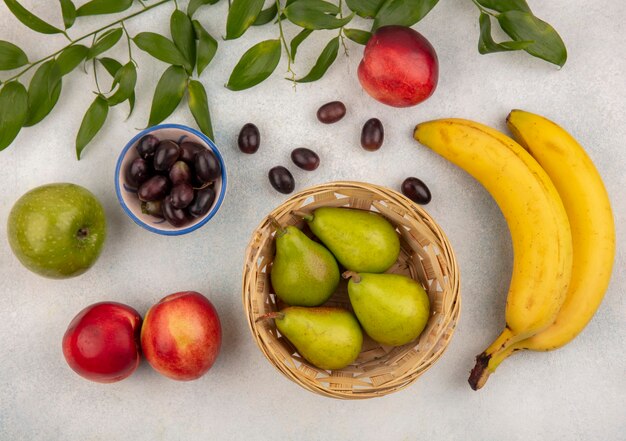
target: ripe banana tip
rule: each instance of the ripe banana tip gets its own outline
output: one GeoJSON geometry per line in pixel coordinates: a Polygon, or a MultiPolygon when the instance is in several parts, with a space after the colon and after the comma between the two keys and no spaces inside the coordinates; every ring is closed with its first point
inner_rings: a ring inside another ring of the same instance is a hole
{"type": "Polygon", "coordinates": [[[474,367],[471,371],[470,376],[468,382],[471,388],[475,391],[483,387],[487,380],[491,372],[488,368],[489,362],[491,356],[484,353],[476,357],[476,363],[474,367]]]}

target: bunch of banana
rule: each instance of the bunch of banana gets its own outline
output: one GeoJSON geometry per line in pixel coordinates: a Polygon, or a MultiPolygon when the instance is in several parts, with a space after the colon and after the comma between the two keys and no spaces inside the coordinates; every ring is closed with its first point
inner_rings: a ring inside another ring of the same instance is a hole
{"type": "Polygon", "coordinates": [[[596,168],[577,141],[558,125],[538,115],[514,109],[507,118],[507,123],[516,141],[493,129],[472,121],[457,119],[443,119],[419,124],[414,131],[415,139],[470,173],[491,193],[503,213],[511,233],[514,255],[513,272],[506,305],[506,325],[500,336],[478,357],[469,379],[470,386],[476,390],[484,385],[488,377],[504,359],[516,351],[525,349],[547,351],[561,347],[578,335],[594,315],[605,293],[611,273],[615,249],[614,223],[608,196],[596,168]]]}

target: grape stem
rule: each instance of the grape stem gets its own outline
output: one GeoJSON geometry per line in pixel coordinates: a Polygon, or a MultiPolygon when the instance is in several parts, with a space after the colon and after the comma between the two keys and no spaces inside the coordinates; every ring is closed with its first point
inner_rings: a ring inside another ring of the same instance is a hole
{"type": "Polygon", "coordinates": [[[133,18],[161,5],[173,1],[171,0],[162,0],[152,5],[146,6],[142,9],[91,32],[75,39],[70,39],[70,43],[59,50],[38,60],[35,61],[13,76],[3,82],[8,82],[17,79],[34,67],[54,57],[62,52],[68,47],[89,37],[97,34],[104,30],[130,19],[133,18]]]}

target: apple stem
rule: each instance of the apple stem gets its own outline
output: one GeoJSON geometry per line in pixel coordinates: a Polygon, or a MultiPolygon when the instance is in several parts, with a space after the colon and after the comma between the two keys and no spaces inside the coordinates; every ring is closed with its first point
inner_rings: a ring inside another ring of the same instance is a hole
{"type": "Polygon", "coordinates": [[[260,321],[262,321],[270,319],[280,319],[284,318],[285,314],[282,312],[270,312],[258,317],[255,321],[256,324],[260,321]]]}
{"type": "Polygon", "coordinates": [[[347,271],[343,273],[342,276],[345,279],[351,279],[353,283],[360,283],[361,279],[360,275],[356,272],[352,271],[347,271]]]}
{"type": "Polygon", "coordinates": [[[303,219],[307,222],[309,222],[313,221],[314,217],[312,214],[307,213],[303,211],[297,210],[295,210],[291,212],[292,214],[303,219]]]}
{"type": "Polygon", "coordinates": [[[78,230],[76,234],[78,239],[85,239],[89,234],[89,229],[85,227],[83,227],[78,230]]]}

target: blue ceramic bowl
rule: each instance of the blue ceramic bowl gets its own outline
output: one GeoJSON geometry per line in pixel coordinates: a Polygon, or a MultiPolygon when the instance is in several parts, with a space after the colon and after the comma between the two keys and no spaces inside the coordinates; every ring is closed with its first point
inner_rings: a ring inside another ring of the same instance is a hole
{"type": "Polygon", "coordinates": [[[124,211],[135,223],[152,232],[159,234],[172,236],[190,233],[207,223],[218,211],[224,199],[227,185],[227,178],[226,169],[222,155],[215,145],[210,139],[200,132],[187,126],[175,124],[162,124],[145,129],[129,141],[120,154],[115,171],[115,184],[117,197],[124,211]],[[138,157],[135,146],[141,138],[148,134],[155,136],[160,140],[172,140],[178,143],[185,141],[197,142],[213,152],[219,161],[221,169],[221,176],[215,183],[216,198],[210,210],[202,217],[194,218],[192,222],[182,227],[175,227],[163,219],[159,219],[147,214],[142,213],[141,204],[134,189],[126,183],[125,171],[131,162],[138,157]]]}

